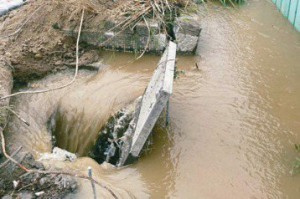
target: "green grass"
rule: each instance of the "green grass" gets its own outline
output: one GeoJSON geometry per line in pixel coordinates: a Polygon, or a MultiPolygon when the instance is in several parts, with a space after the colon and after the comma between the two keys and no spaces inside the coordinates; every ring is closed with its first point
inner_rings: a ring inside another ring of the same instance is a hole
{"type": "MultiPolygon", "coordinates": [[[[292,174],[299,174],[300,172],[300,156],[298,157],[297,157],[293,163],[292,174]]],[[[300,144],[295,144],[295,148],[297,152],[299,152],[300,155],[300,144]]]]}

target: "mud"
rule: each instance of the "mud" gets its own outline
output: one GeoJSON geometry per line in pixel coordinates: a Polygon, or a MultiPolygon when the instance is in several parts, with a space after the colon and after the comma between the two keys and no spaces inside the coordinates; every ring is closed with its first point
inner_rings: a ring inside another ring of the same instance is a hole
{"type": "MultiPolygon", "coordinates": [[[[12,68],[9,67],[8,63],[6,63],[4,59],[0,56],[0,96],[10,95],[13,84],[12,69],[12,68]]],[[[7,100],[1,100],[0,103],[0,127],[4,127],[6,125],[7,121],[7,115],[8,113],[5,107],[8,107],[9,105],[9,99],[5,99],[7,100]]]]}
{"type": "MultiPolygon", "coordinates": [[[[84,29],[94,25],[95,21],[103,20],[108,13],[119,4],[126,0],[116,2],[107,0],[101,0],[89,1],[83,0],[79,1],[69,0],[65,1],[53,0],[46,0],[44,1],[31,1],[20,8],[12,11],[8,14],[0,18],[0,23],[2,24],[0,36],[0,55],[3,55],[7,61],[9,61],[14,68],[14,79],[20,82],[27,82],[33,79],[41,77],[58,68],[67,63],[74,63],[75,57],[75,39],[64,34],[61,29],[66,28],[74,30],[78,28],[82,9],[86,9],[84,24],[84,29]],[[24,22],[25,24],[17,33],[7,37],[16,31],[24,22]]],[[[80,51],[80,55],[89,50],[86,48],[80,51]]]]}
{"type": "MultiPolygon", "coordinates": [[[[106,37],[103,31],[106,27],[106,32],[113,28],[119,30],[120,27],[115,28],[110,24],[102,26],[108,18],[114,23],[110,16],[116,13],[116,9],[120,9],[130,0],[120,0],[116,1],[108,0],[95,0],[91,1],[83,0],[78,1],[74,0],[58,1],[60,0],[45,0],[43,1],[29,1],[23,6],[10,12],[6,15],[0,18],[0,53],[14,68],[13,75],[16,83],[21,82],[21,83],[28,82],[34,79],[42,77],[54,71],[58,70],[64,65],[72,65],[75,60],[75,44],[82,11],[84,8],[85,11],[80,49],[80,57],[91,50],[99,50],[98,45],[102,37],[106,37]],[[67,30],[73,34],[66,34],[67,30]]],[[[133,34],[124,34],[116,35],[106,48],[113,49],[129,49],[134,52],[143,51],[147,45],[148,33],[144,33],[148,31],[147,25],[139,25],[134,28],[138,31],[128,30],[133,34]]],[[[155,22],[153,27],[149,26],[157,32],[151,37],[148,47],[148,51],[163,51],[165,47],[167,39],[167,32],[160,33],[159,22],[155,22]]],[[[87,59],[81,65],[92,64],[94,59],[87,59]]],[[[192,39],[193,44],[192,51],[193,52],[198,39],[192,39]]],[[[179,4],[185,5],[185,1],[179,1],[179,4]]],[[[113,34],[119,34],[119,31],[113,34]]]]}

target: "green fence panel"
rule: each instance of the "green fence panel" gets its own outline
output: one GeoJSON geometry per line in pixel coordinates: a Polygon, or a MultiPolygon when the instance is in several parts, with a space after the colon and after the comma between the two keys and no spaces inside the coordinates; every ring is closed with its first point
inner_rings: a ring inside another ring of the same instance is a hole
{"type": "Polygon", "coordinates": [[[297,9],[299,1],[300,0],[291,0],[290,4],[289,13],[288,19],[290,22],[291,23],[294,25],[295,21],[296,13],[297,13],[297,9]]]}
{"type": "Polygon", "coordinates": [[[294,0],[282,0],[281,9],[280,9],[282,14],[286,17],[288,17],[289,11],[290,2],[294,0]]]}
{"type": "Polygon", "coordinates": [[[280,11],[299,32],[300,32],[300,0],[271,0],[280,11]]]}
{"type": "Polygon", "coordinates": [[[282,0],[277,0],[276,2],[276,6],[280,11],[281,8],[282,0]]]}
{"type": "Polygon", "coordinates": [[[298,0],[298,4],[296,14],[294,25],[297,30],[300,31],[300,3],[298,0]]]}

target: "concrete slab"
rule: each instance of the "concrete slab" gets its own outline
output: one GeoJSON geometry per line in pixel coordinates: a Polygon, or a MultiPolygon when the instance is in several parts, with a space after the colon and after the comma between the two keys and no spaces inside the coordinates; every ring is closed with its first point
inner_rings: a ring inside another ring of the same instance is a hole
{"type": "Polygon", "coordinates": [[[127,136],[124,142],[122,149],[122,154],[118,166],[122,166],[128,164],[132,162],[138,158],[143,148],[145,143],[151,132],[159,116],[164,108],[172,93],[175,63],[176,53],[176,44],[170,41],[150,81],[142,98],[141,105],[139,106],[138,117],[139,118],[131,120],[134,122],[130,126],[127,133],[125,133],[127,136]]]}

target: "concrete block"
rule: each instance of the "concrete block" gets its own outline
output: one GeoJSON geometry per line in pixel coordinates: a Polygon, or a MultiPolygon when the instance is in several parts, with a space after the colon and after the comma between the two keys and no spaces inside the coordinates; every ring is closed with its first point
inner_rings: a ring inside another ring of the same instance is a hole
{"type": "Polygon", "coordinates": [[[178,33],[177,36],[177,51],[181,52],[182,53],[194,53],[197,47],[198,41],[198,36],[194,36],[178,33]]]}
{"type": "Polygon", "coordinates": [[[177,18],[176,17],[173,30],[175,34],[175,36],[179,33],[193,36],[197,36],[198,37],[200,33],[201,29],[200,22],[195,18],[191,16],[185,15],[182,16],[177,18]]]}
{"type": "MultiPolygon", "coordinates": [[[[113,28],[119,23],[112,21],[106,21],[101,23],[97,29],[93,30],[83,30],[81,36],[81,41],[87,42],[89,44],[102,47],[105,49],[123,51],[128,51],[135,52],[144,51],[148,43],[149,33],[148,26],[144,23],[139,23],[132,31],[129,27],[124,31],[119,28],[121,27],[113,28]]],[[[151,31],[150,37],[149,44],[146,50],[148,52],[156,52],[160,53],[166,48],[167,42],[167,38],[166,34],[160,33],[159,23],[151,22],[148,24],[151,31]]],[[[73,37],[77,37],[77,32],[71,30],[65,29],[64,32],[68,35],[73,37]]]]}
{"type": "Polygon", "coordinates": [[[188,54],[193,54],[196,50],[198,42],[198,40],[201,30],[200,22],[195,18],[191,16],[185,15],[184,14],[183,16],[176,18],[173,29],[176,41],[178,45],[177,47],[177,51],[181,53],[188,54]]]}
{"type": "Polygon", "coordinates": [[[149,35],[149,31],[150,29],[150,34],[152,35],[156,35],[160,33],[160,27],[159,23],[155,22],[149,22],[148,26],[143,22],[142,24],[141,22],[137,24],[135,28],[136,33],[140,36],[147,36],[149,35]]]}

